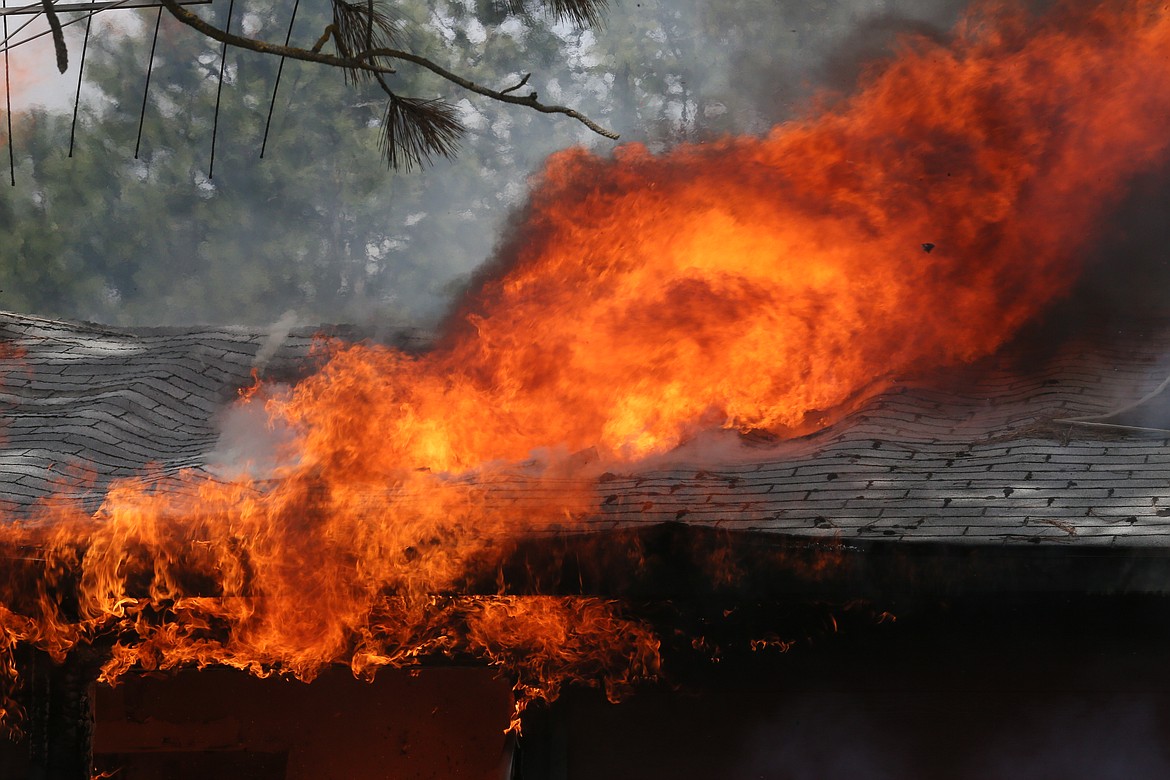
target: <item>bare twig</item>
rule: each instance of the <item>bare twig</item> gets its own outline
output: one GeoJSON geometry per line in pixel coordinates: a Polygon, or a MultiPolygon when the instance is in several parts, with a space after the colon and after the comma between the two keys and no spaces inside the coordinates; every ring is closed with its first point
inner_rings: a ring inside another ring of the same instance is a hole
{"type": "MultiPolygon", "coordinates": [[[[485,87],[448,70],[428,59],[407,51],[392,49],[375,49],[356,54],[354,59],[362,62],[381,57],[398,59],[414,63],[469,91],[476,93],[500,102],[524,106],[541,113],[562,114],[577,120],[594,132],[607,138],[614,139],[620,138],[618,134],[602,127],[574,109],[563,106],[540,103],[536,91],[522,97],[485,87]]],[[[173,0],[163,0],[163,2],[173,2],[173,0]]]]}
{"type": "Polygon", "coordinates": [[[319,53],[330,39],[335,33],[336,29],[333,24],[328,24],[321,35],[310,50],[312,53],[319,53]]]}
{"type": "Polygon", "coordinates": [[[526,85],[532,74],[527,72],[519,82],[511,87],[501,90],[501,94],[507,94],[517,90],[526,85]]]}

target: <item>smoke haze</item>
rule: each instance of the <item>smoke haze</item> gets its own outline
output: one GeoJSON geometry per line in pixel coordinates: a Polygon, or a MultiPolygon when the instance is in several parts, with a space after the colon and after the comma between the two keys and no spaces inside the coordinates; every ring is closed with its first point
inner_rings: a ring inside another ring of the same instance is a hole
{"type": "MultiPolygon", "coordinates": [[[[509,214],[522,205],[530,177],[553,151],[581,143],[603,152],[611,145],[577,124],[450,93],[470,130],[459,158],[410,174],[378,171],[374,134],[365,126],[381,113],[377,94],[339,90],[332,75],[295,62],[288,64],[278,93],[264,160],[258,158],[276,62],[229,51],[214,177],[208,178],[217,49],[164,17],[138,160],[134,155],[153,13],[126,12],[91,41],[74,159],[67,159],[70,91],[32,78],[44,69],[34,44],[13,51],[15,72],[25,72],[49,110],[24,111],[16,119],[17,186],[8,193],[14,224],[29,225],[22,209],[62,232],[59,242],[11,236],[7,268],[0,270],[0,307],[34,313],[123,324],[270,323],[291,309],[301,322],[346,321],[434,324],[492,252],[509,214]],[[358,107],[350,124],[321,121],[338,99],[358,107]],[[103,207],[95,213],[63,192],[78,185],[103,207]]],[[[570,105],[654,151],[734,133],[761,133],[804,110],[818,89],[845,92],[868,63],[888,56],[899,32],[944,36],[962,9],[960,2],[910,2],[764,3],[741,0],[718,4],[662,2],[614,3],[598,30],[581,32],[549,19],[475,18],[473,4],[443,3],[427,18],[410,9],[421,38],[443,46],[449,61],[490,83],[505,83],[518,72],[533,71],[531,84],[545,99],[570,105]]],[[[278,38],[288,21],[281,3],[251,2],[236,16],[258,37],[278,38]]],[[[81,25],[72,26],[69,46],[80,63],[81,25]]],[[[293,40],[313,35],[312,19],[296,26],[293,40]]],[[[424,92],[441,86],[423,79],[417,85],[424,92]]]]}

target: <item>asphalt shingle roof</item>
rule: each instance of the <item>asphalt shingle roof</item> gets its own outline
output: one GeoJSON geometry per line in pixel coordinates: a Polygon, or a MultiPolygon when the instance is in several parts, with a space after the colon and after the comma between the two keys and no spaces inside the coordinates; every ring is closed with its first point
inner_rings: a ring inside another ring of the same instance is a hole
{"type": "Polygon", "coordinates": [[[1109,344],[1094,333],[1063,345],[1053,357],[1021,367],[1020,356],[1011,352],[925,381],[897,385],[839,423],[799,443],[782,445],[756,462],[718,467],[692,462],[641,473],[608,475],[601,486],[601,519],[617,526],[678,520],[731,530],[789,534],[802,537],[991,545],[1032,544],[1115,546],[1170,546],[1170,433],[1136,433],[1060,421],[1102,414],[1144,396],[1166,380],[1165,330],[1160,338],[1109,344]]]}
{"type": "Polygon", "coordinates": [[[0,313],[0,495],[5,511],[20,511],[51,492],[76,499],[95,509],[111,479],[140,473],[173,474],[185,468],[201,468],[218,437],[214,416],[251,382],[254,367],[274,376],[296,375],[308,360],[313,330],[269,333],[233,327],[123,329],[0,313]]]}
{"type": "MultiPolygon", "coordinates": [[[[599,513],[586,522],[589,529],[603,530],[677,521],[726,529],[819,538],[996,545],[1170,546],[1170,433],[1138,435],[1058,421],[1104,414],[1146,395],[1166,379],[1170,326],[1154,337],[1113,342],[1093,334],[1068,342],[1044,359],[1028,361],[1011,352],[929,379],[900,382],[833,426],[802,440],[758,447],[751,459],[722,464],[668,458],[653,467],[604,474],[596,486],[599,513]]],[[[0,377],[0,491],[6,512],[19,512],[54,491],[96,507],[111,478],[150,471],[163,474],[204,467],[218,437],[215,417],[250,381],[254,367],[277,377],[294,377],[306,371],[314,329],[271,332],[233,327],[119,329],[0,313],[0,345],[4,368],[0,377]]],[[[530,490],[519,483],[498,498],[523,502],[530,490]]]]}

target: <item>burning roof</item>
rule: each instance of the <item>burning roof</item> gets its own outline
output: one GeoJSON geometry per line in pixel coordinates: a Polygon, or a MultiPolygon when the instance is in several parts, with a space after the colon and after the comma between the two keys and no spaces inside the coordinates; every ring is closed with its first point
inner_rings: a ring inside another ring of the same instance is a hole
{"type": "MultiPolygon", "coordinates": [[[[443,544],[470,543],[469,555],[457,561],[470,569],[510,554],[513,541],[621,534],[677,526],[720,533],[703,538],[759,565],[776,561],[757,540],[734,552],[735,538],[805,540],[820,566],[851,567],[841,550],[873,551],[867,544],[1030,550],[1033,575],[1046,549],[1170,548],[1170,452],[1164,439],[1103,433],[1066,420],[1106,412],[1146,394],[1162,381],[1170,325],[1161,324],[1139,342],[1113,342],[1090,327],[1039,362],[1016,349],[934,376],[892,378],[892,386],[835,424],[797,441],[735,435],[695,440],[658,461],[599,473],[594,453],[577,454],[590,478],[535,476],[522,465],[491,472],[481,485],[455,480],[463,496],[473,496],[475,517],[532,518],[515,529],[503,523],[481,533],[448,529],[443,544]],[[548,517],[548,492],[577,494],[591,512],[548,517]]],[[[5,346],[11,356],[4,386],[8,421],[1,478],[6,495],[23,502],[17,517],[59,511],[53,505],[99,507],[96,518],[120,526],[117,502],[127,500],[115,480],[149,471],[149,483],[131,482],[129,505],[161,506],[160,518],[132,516],[139,523],[117,554],[120,620],[130,620],[142,636],[113,632],[127,644],[114,675],[135,667],[216,662],[222,646],[197,645],[169,660],[135,608],[206,608],[209,564],[191,550],[231,542],[210,531],[192,499],[213,476],[216,422],[239,389],[252,383],[255,354],[263,348],[266,334],[241,329],[96,330],[90,326],[4,315],[5,346]],[[193,591],[187,596],[160,592],[155,577],[193,591]],[[50,509],[38,508],[29,501],[51,499],[50,509]]],[[[621,596],[647,550],[624,559],[631,571],[585,572],[576,602],[520,595],[474,602],[483,620],[480,650],[502,663],[513,649],[533,650],[526,610],[551,608],[574,621],[578,642],[614,643],[612,624],[618,617],[590,595],[621,596]],[[581,628],[592,625],[611,635],[602,637],[581,628]]],[[[400,663],[453,649],[434,621],[452,606],[434,608],[425,628],[405,629],[390,602],[369,603],[366,619],[388,621],[375,639],[403,655],[365,660],[400,663]]],[[[273,355],[267,369],[289,377],[316,361],[308,331],[295,332],[264,351],[273,355]]],[[[110,642],[108,615],[87,626],[75,617],[55,640],[110,642]]],[[[384,496],[388,507],[427,502],[428,483],[399,487],[393,494],[369,488],[368,507],[384,496]]],[[[320,541],[306,524],[321,507],[301,493],[300,517],[290,517],[287,532],[320,541]]],[[[456,599],[460,589],[482,588],[470,579],[418,586],[456,599]]],[[[16,555],[53,559],[27,530],[16,555]]],[[[66,544],[68,566],[86,576],[85,557],[93,553],[66,544]]],[[[385,552],[395,566],[432,555],[429,550],[385,552]]],[[[1082,567],[1065,579],[1087,590],[1103,586],[1082,567]]],[[[28,588],[28,569],[10,569],[9,588],[28,588]]],[[[1150,589],[1149,579],[1111,580],[1111,587],[1150,589]]],[[[286,541],[274,550],[305,556],[304,540],[286,541]]],[[[87,544],[107,548],[113,541],[94,529],[87,544]]],[[[410,593],[411,584],[400,575],[389,592],[410,593]]],[[[627,637],[609,648],[621,654],[633,652],[627,637]]],[[[565,644],[563,624],[549,642],[565,644]]]]}
{"type": "MultiPolygon", "coordinates": [[[[936,375],[893,378],[890,387],[831,426],[792,442],[754,436],[699,438],[669,455],[628,468],[592,474],[595,511],[573,527],[596,530],[669,522],[842,540],[875,538],[984,544],[1037,544],[1133,546],[1164,543],[1170,524],[1170,434],[1121,435],[1127,430],[1084,427],[1077,420],[1107,415],[1159,387],[1166,369],[1162,362],[1170,333],[1119,342],[1091,328],[1024,372],[1014,351],[936,375]]],[[[96,511],[113,479],[149,474],[163,478],[216,466],[217,420],[253,381],[257,353],[269,343],[265,372],[279,378],[303,377],[319,359],[313,355],[314,336],[339,329],[302,329],[273,342],[264,331],[239,328],[121,329],[4,314],[0,329],[8,358],[2,386],[6,405],[0,477],[10,513],[28,514],[37,500],[64,498],[96,511]]],[[[497,498],[509,502],[525,502],[525,471],[517,467],[513,492],[501,485],[497,498]]],[[[404,332],[396,340],[417,348],[425,343],[425,334],[404,332]]],[[[174,478],[166,483],[179,491],[187,483],[174,478]]],[[[596,456],[586,452],[576,457],[586,464],[596,456]]]]}
{"type": "Polygon", "coordinates": [[[264,349],[259,334],[218,331],[143,334],[10,320],[13,494],[25,506],[49,485],[56,462],[94,472],[86,487],[59,487],[22,522],[0,526],[0,541],[14,562],[0,593],[0,653],[29,643],[59,658],[80,645],[102,644],[106,680],[131,670],[214,664],[310,678],[326,665],[346,662],[359,674],[437,654],[474,656],[513,670],[520,699],[554,695],[562,680],[604,678],[610,688],[658,670],[658,639],[650,628],[600,599],[520,596],[508,574],[517,538],[672,522],[858,544],[868,541],[1129,548],[1160,537],[1165,455],[1150,443],[1076,436],[1067,418],[1107,413],[1118,398],[1140,397],[1163,379],[1150,364],[1075,346],[1041,366],[999,367],[988,358],[1073,285],[1100,226],[1132,177],[1166,158],[1165,116],[1170,109],[1170,14],[1158,3],[1134,0],[1083,8],[1060,6],[1039,17],[998,5],[969,15],[949,42],[908,38],[894,62],[870,75],[855,95],[761,137],[684,146],[658,158],[633,145],[604,160],[574,149],[551,159],[498,266],[478,280],[429,351],[333,341],[319,352],[321,364],[290,387],[244,381],[257,354],[305,355],[307,335],[264,349]],[[280,430],[265,475],[208,471],[212,412],[244,385],[244,400],[280,430]],[[710,429],[744,433],[763,428],[786,442],[752,457],[687,463],[710,429]],[[943,376],[968,378],[947,391],[936,383],[943,376]]]}

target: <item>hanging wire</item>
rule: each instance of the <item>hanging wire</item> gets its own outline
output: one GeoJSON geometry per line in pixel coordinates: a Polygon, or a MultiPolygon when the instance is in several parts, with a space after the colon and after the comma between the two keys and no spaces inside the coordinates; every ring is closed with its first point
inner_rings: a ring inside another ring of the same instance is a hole
{"type": "MultiPolygon", "coordinates": [[[[213,130],[208,179],[213,179],[214,162],[219,113],[226,57],[227,42],[224,41],[221,51],[221,61],[213,121],[213,130]]],[[[230,0],[227,19],[224,30],[225,34],[229,34],[234,7],[234,0],[230,0]]]]}
{"type": "MultiPolygon", "coordinates": [[[[265,127],[259,158],[263,159],[264,155],[277,94],[286,58],[283,55],[280,59],[265,127]]],[[[291,36],[300,0],[295,0],[288,28],[286,35],[285,46],[288,47],[291,40],[291,36]]]]}
{"type": "MultiPolygon", "coordinates": [[[[30,15],[24,23],[10,34],[5,33],[3,40],[4,50],[13,49],[42,37],[51,35],[53,31],[48,29],[12,44],[11,38],[17,35],[44,14],[42,10],[30,15]]],[[[93,11],[89,11],[83,16],[79,16],[61,23],[62,29],[87,20],[95,14],[102,11],[118,9],[126,4],[131,0],[118,0],[93,11]]]]}
{"type": "Polygon", "coordinates": [[[134,159],[138,159],[144,124],[144,119],[156,48],[160,26],[163,7],[160,6],[157,13],[156,21],[148,63],[143,96],[140,112],[140,117],[135,148],[134,159]]]}
{"type": "Polygon", "coordinates": [[[83,40],[83,47],[78,70],[78,76],[73,115],[72,119],[68,157],[72,159],[74,149],[75,133],[78,116],[79,103],[82,84],[82,78],[88,42],[90,34],[93,14],[87,14],[86,27],[83,40]]]}
{"type": "MultiPolygon", "coordinates": [[[[10,176],[11,186],[15,186],[14,148],[13,143],[11,101],[10,72],[10,63],[9,52],[7,46],[4,51],[5,69],[5,86],[6,108],[7,134],[10,169],[10,176]]],[[[3,29],[6,42],[8,38],[8,17],[4,14],[3,29]]],[[[6,0],[0,0],[0,8],[6,8],[6,0]]]]}
{"type": "MultiPolygon", "coordinates": [[[[9,45],[10,38],[17,35],[43,14],[43,10],[35,13],[20,26],[9,34],[7,30],[7,15],[5,15],[4,36],[5,51],[9,48],[15,48],[16,44],[9,45]]],[[[39,37],[51,34],[52,30],[47,30],[31,38],[20,42],[21,44],[39,37]]],[[[4,6],[0,6],[6,8],[6,2],[4,6]]]]}

